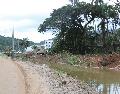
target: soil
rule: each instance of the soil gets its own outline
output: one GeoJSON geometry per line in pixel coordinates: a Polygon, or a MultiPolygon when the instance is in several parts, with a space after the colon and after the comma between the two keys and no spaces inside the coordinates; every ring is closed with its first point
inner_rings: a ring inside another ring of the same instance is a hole
{"type": "Polygon", "coordinates": [[[0,94],[26,94],[25,86],[25,82],[24,77],[22,73],[18,67],[14,64],[12,60],[8,58],[4,58],[0,57],[0,94]]]}
{"type": "Polygon", "coordinates": [[[28,62],[24,62],[16,60],[14,60],[14,61],[7,57],[0,57],[0,77],[1,75],[0,82],[0,94],[99,94],[96,91],[94,87],[90,87],[90,86],[78,80],[74,79],[66,74],[65,73],[61,73],[52,69],[51,69],[45,64],[36,64],[28,62]]]}
{"type": "Polygon", "coordinates": [[[23,70],[25,74],[23,75],[25,75],[25,79],[27,83],[27,94],[98,94],[95,89],[94,87],[91,87],[84,83],[75,79],[74,79],[71,77],[63,73],[63,74],[60,73],[54,70],[49,68],[46,64],[36,64],[28,62],[24,62],[16,61],[16,62],[23,70]]]}

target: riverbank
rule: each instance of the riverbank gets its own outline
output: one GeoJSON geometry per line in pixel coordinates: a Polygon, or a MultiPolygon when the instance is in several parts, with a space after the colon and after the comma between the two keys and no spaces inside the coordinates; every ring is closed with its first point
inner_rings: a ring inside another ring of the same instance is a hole
{"type": "Polygon", "coordinates": [[[59,71],[55,71],[55,70],[49,68],[48,65],[44,64],[36,64],[28,62],[26,62],[14,61],[19,65],[20,65],[24,72],[25,72],[24,76],[25,74],[26,83],[27,81],[27,85],[28,91],[27,89],[27,94],[98,94],[95,90],[95,88],[91,87],[88,85],[78,80],[74,79],[66,74],[59,71]]]}
{"type": "MultiPolygon", "coordinates": [[[[85,56],[77,55],[73,55],[66,53],[67,54],[63,54],[47,55],[44,56],[40,55],[33,55],[29,57],[24,57],[20,59],[24,61],[29,61],[36,65],[43,66],[41,65],[49,66],[48,68],[52,69],[54,73],[52,74],[56,74],[56,70],[57,72],[58,77],[62,78],[64,78],[60,76],[66,74],[65,78],[66,77],[71,77],[79,80],[75,80],[79,82],[78,84],[81,85],[75,90],[79,90],[79,87],[81,91],[81,86],[87,85],[88,87],[86,90],[90,91],[87,89],[93,87],[95,93],[97,90],[99,93],[100,94],[106,94],[110,92],[118,92],[119,90],[119,84],[115,84],[120,82],[119,69],[119,54],[115,54],[117,53],[101,56],[103,55],[83,55],[85,56]],[[110,66],[102,67],[98,67],[99,64],[97,64],[103,60],[106,60],[111,62],[112,63],[107,62],[111,65],[110,66]],[[81,84],[81,81],[85,82],[81,84]],[[108,87],[110,91],[107,91],[108,87]],[[118,66],[116,69],[114,68],[117,66],[118,66]],[[116,90],[113,89],[116,88],[116,90]],[[110,87],[112,86],[113,88],[110,87]],[[85,84],[86,83],[88,84],[85,84]]],[[[59,94],[65,94],[62,92],[63,91],[65,91],[61,89],[61,85],[60,88],[57,87],[58,91],[63,93],[57,93],[59,94]],[[60,89],[61,91],[59,91],[60,89]]],[[[60,83],[66,84],[66,81],[62,80],[62,81],[60,79],[60,82],[59,81],[55,81],[60,83]]],[[[85,94],[80,92],[81,93],[77,93],[78,94],[85,94]]],[[[57,91],[55,86],[55,89],[53,90],[57,91]]],[[[77,94],[75,93],[70,93],[71,94],[77,94]]],[[[58,79],[56,77],[52,77],[54,78],[58,79]]],[[[89,94],[94,94],[93,92],[89,94]]],[[[56,93],[50,93],[52,94],[56,94],[56,93]]],[[[67,94],[70,94],[69,93],[64,93],[67,94]]],[[[52,83],[54,82],[53,80],[52,83]]],[[[35,70],[37,70],[36,68],[35,70]]],[[[74,88],[73,86],[72,88],[74,88]]],[[[84,89],[83,87],[82,89],[84,89]]],[[[112,94],[114,93],[110,93],[112,94]]],[[[48,85],[49,87],[49,84],[48,85]]],[[[53,85],[54,87],[54,84],[53,85]]]]}

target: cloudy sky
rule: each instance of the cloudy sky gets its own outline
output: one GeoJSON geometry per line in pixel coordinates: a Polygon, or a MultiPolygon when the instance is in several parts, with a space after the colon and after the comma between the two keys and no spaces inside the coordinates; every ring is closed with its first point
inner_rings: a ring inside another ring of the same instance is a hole
{"type": "Polygon", "coordinates": [[[54,10],[52,9],[56,9],[64,5],[68,4],[68,0],[0,0],[0,35],[7,36],[11,36],[13,28],[14,26],[15,36],[17,38],[24,38],[28,37],[28,39],[33,41],[36,42],[40,42],[41,40],[48,39],[52,37],[51,33],[45,33],[44,35],[37,32],[37,27],[38,29],[39,24],[43,22],[45,18],[49,17],[49,14],[54,10]]]}
{"type": "MultiPolygon", "coordinates": [[[[13,28],[14,26],[15,36],[16,38],[20,38],[20,39],[24,38],[28,38],[30,40],[35,42],[39,42],[46,39],[51,39],[49,38],[55,37],[49,32],[50,33],[40,34],[38,31],[37,33],[37,29],[39,25],[39,24],[43,22],[45,18],[49,17],[50,13],[54,10],[52,9],[56,9],[64,5],[69,4],[68,0],[0,0],[0,35],[6,36],[11,36],[13,28]]],[[[88,0],[83,0],[86,1],[88,0]]]]}

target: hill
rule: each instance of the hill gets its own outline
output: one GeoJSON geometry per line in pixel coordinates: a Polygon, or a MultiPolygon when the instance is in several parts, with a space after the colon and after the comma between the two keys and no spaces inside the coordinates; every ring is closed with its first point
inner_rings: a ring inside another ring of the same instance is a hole
{"type": "MultiPolygon", "coordinates": [[[[3,51],[8,48],[12,48],[12,38],[10,37],[5,37],[0,35],[0,51],[3,51]]],[[[15,49],[17,52],[18,48],[22,49],[21,48],[19,45],[19,41],[21,41],[21,39],[15,39],[17,38],[14,39],[15,45],[15,49]]],[[[35,43],[31,41],[29,41],[31,46],[32,45],[35,43]]]]}

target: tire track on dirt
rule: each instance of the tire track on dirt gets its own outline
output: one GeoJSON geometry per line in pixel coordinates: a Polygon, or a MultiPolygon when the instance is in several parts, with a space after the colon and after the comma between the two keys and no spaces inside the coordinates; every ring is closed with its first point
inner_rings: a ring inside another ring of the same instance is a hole
{"type": "Polygon", "coordinates": [[[26,81],[25,85],[26,83],[26,94],[50,94],[49,91],[49,89],[45,81],[45,78],[40,76],[38,72],[31,66],[24,62],[18,61],[13,62],[17,65],[23,74],[25,78],[25,83],[26,81]]]}
{"type": "Polygon", "coordinates": [[[15,61],[12,62],[18,67],[19,71],[20,70],[24,77],[25,87],[25,94],[29,94],[28,91],[29,86],[26,79],[25,78],[27,75],[23,68],[21,68],[23,67],[19,65],[21,64],[19,64],[15,61]]]}
{"type": "Polygon", "coordinates": [[[26,94],[25,85],[24,75],[23,74],[20,70],[13,62],[10,58],[4,57],[0,57],[0,77],[1,75],[0,82],[0,94],[26,94]]]}

